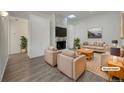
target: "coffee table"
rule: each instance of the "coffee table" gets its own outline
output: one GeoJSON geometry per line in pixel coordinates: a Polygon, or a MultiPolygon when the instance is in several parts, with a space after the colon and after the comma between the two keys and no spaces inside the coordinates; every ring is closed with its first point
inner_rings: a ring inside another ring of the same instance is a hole
{"type": "Polygon", "coordinates": [[[78,54],[82,54],[86,55],[87,60],[88,59],[92,59],[94,55],[94,50],[85,48],[81,48],[77,50],[78,54]]]}

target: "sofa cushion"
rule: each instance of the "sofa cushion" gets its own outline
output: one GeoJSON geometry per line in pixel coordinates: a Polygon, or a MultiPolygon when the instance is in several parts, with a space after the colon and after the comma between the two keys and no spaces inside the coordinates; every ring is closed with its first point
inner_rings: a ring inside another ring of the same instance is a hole
{"type": "Polygon", "coordinates": [[[102,42],[100,42],[99,45],[101,47],[103,47],[104,43],[102,42]]]}
{"type": "Polygon", "coordinates": [[[97,47],[97,49],[99,49],[103,50],[105,48],[103,47],[97,47]]]}
{"type": "Polygon", "coordinates": [[[100,43],[96,42],[95,46],[99,46],[99,44],[100,43]]]}
{"type": "Polygon", "coordinates": [[[98,46],[92,46],[88,48],[94,49],[98,48],[96,47],[98,46]]]}
{"type": "Polygon", "coordinates": [[[103,47],[104,43],[102,42],[94,42],[94,46],[96,46],[103,47]]]}
{"type": "Polygon", "coordinates": [[[97,46],[97,42],[94,42],[93,45],[96,46],[97,46]]]}
{"type": "Polygon", "coordinates": [[[87,45],[85,45],[81,47],[85,48],[88,48],[90,46],[87,45]]]}
{"type": "Polygon", "coordinates": [[[88,42],[84,42],[83,45],[88,45],[88,42]]]}
{"type": "Polygon", "coordinates": [[[63,50],[62,53],[64,55],[75,58],[77,56],[75,52],[71,50],[63,50]]]}
{"type": "Polygon", "coordinates": [[[89,44],[90,46],[94,46],[94,42],[90,42],[89,44]]]}

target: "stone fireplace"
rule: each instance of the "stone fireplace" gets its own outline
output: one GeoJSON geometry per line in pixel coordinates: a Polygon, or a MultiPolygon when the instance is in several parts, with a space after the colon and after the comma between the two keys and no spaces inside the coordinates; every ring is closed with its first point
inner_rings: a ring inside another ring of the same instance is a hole
{"type": "Polygon", "coordinates": [[[56,46],[57,44],[57,49],[65,49],[66,47],[66,41],[57,41],[56,44],[57,42],[56,46]]]}

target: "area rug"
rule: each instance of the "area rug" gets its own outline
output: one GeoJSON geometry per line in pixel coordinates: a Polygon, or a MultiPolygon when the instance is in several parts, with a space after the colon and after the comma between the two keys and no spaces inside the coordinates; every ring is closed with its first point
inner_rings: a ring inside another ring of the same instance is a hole
{"type": "Polygon", "coordinates": [[[88,61],[87,62],[87,66],[86,67],[87,71],[89,71],[105,79],[106,80],[108,80],[109,79],[107,73],[102,71],[101,70],[100,66],[101,62],[101,54],[97,53],[96,54],[95,52],[94,57],[92,60],[88,61]]]}

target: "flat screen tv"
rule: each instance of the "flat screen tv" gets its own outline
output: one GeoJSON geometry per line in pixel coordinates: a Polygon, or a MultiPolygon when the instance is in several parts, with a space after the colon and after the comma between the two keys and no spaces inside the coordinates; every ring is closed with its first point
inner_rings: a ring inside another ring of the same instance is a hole
{"type": "Polygon", "coordinates": [[[56,37],[66,37],[67,35],[67,29],[65,28],[60,27],[56,27],[56,37]]]}

